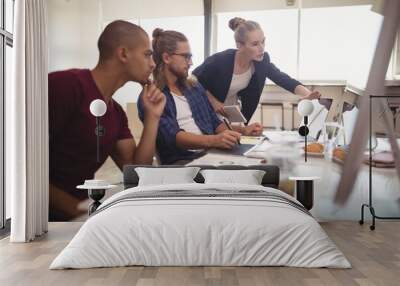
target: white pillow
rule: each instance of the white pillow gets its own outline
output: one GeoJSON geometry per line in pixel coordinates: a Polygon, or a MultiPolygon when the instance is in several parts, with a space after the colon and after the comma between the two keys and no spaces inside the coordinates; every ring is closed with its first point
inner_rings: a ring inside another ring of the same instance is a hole
{"type": "Polygon", "coordinates": [[[204,178],[206,183],[229,183],[242,184],[257,185],[261,185],[264,176],[266,172],[261,170],[213,170],[203,170],[200,172],[204,178]]]}
{"type": "Polygon", "coordinates": [[[174,184],[195,183],[194,179],[198,173],[200,169],[199,167],[193,167],[171,168],[160,168],[142,167],[138,167],[134,169],[137,173],[139,178],[138,186],[161,185],[170,184],[174,184]]]}

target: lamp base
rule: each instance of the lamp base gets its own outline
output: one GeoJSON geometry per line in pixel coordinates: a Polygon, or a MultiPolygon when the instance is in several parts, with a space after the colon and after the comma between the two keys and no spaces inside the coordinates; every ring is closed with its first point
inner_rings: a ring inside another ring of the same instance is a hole
{"type": "Polygon", "coordinates": [[[89,207],[88,211],[89,217],[93,212],[97,211],[96,210],[101,204],[100,200],[104,197],[105,193],[105,189],[89,189],[88,192],[89,197],[94,201],[89,207]]]}
{"type": "Polygon", "coordinates": [[[300,127],[298,131],[300,135],[305,137],[306,136],[309,134],[309,128],[306,126],[304,125],[300,127]]]}
{"type": "Polygon", "coordinates": [[[301,126],[298,131],[301,136],[305,137],[305,143],[304,147],[305,157],[305,162],[307,162],[307,137],[309,133],[309,128],[307,127],[308,121],[308,116],[305,116],[304,119],[304,125],[301,126]]]}

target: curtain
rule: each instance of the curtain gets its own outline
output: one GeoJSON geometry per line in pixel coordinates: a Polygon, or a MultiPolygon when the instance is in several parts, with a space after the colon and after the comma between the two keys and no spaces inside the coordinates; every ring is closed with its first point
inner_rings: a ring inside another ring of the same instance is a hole
{"type": "Polygon", "coordinates": [[[22,0],[15,2],[14,60],[13,85],[13,91],[7,99],[9,108],[6,112],[7,131],[6,151],[7,149],[6,162],[9,173],[7,186],[11,188],[11,201],[12,205],[11,216],[11,233],[10,242],[28,242],[47,232],[48,227],[48,113],[47,90],[48,86],[47,80],[48,66],[47,35],[47,17],[45,0],[22,0]]]}

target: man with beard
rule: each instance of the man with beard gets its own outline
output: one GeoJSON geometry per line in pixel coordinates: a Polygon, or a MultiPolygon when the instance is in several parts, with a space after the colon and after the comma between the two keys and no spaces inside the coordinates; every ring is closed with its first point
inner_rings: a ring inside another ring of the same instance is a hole
{"type": "MultiPolygon", "coordinates": [[[[155,84],[166,95],[166,105],[160,121],[157,139],[157,150],[162,164],[184,164],[197,157],[206,149],[210,148],[231,149],[237,144],[241,134],[250,135],[256,135],[261,133],[261,125],[253,124],[245,127],[235,126],[233,130],[228,130],[227,126],[219,120],[208,99],[204,88],[197,82],[188,78],[188,71],[192,63],[192,56],[187,38],[182,33],[175,31],[164,31],[156,28],[153,32],[153,56],[156,66],[153,72],[155,84]]],[[[139,99],[138,104],[139,113],[142,120],[144,113],[144,103],[139,99]]]]}
{"type": "Polygon", "coordinates": [[[82,184],[84,180],[93,178],[95,173],[110,155],[120,169],[126,164],[151,164],[155,151],[155,144],[159,121],[165,105],[165,95],[153,84],[149,83],[148,79],[155,66],[152,56],[152,52],[148,36],[144,30],[138,26],[128,22],[119,20],[108,24],[98,39],[99,61],[94,69],[73,69],[49,73],[49,128],[50,150],[49,154],[50,168],[49,215],[51,221],[61,221],[73,219],[80,214],[77,206],[80,201],[87,198],[87,193],[76,190],[76,186],[82,184]],[[144,129],[139,143],[137,146],[128,127],[127,117],[124,110],[113,98],[116,91],[128,81],[133,81],[143,84],[141,99],[143,106],[144,129]],[[107,106],[107,111],[101,119],[101,124],[105,127],[105,132],[100,141],[100,160],[96,161],[96,118],[90,113],[89,106],[94,99],[103,100],[107,106]]]}

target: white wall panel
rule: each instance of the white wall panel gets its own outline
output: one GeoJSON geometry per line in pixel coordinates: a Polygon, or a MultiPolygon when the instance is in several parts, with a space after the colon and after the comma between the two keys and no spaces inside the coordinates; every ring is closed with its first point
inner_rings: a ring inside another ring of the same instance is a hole
{"type": "Polygon", "coordinates": [[[167,1],[159,0],[153,0],[149,1],[143,0],[100,0],[103,12],[103,21],[112,21],[116,19],[123,19],[127,20],[141,18],[155,18],[168,17],[191,16],[199,16],[204,14],[203,1],[201,0],[171,0],[167,1]]]}

